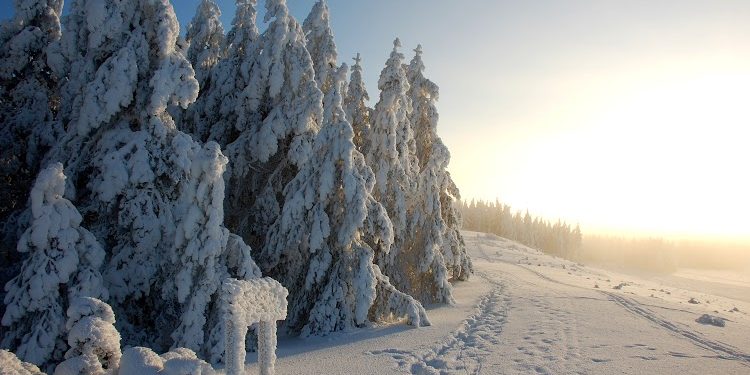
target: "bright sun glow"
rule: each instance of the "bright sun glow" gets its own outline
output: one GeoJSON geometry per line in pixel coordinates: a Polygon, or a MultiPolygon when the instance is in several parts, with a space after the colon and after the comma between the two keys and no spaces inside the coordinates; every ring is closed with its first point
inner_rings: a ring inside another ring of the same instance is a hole
{"type": "Polygon", "coordinates": [[[680,236],[706,235],[738,238],[748,235],[747,214],[750,210],[750,175],[747,170],[750,159],[750,74],[706,74],[686,79],[665,80],[652,87],[635,87],[610,102],[599,103],[592,113],[589,107],[582,124],[536,143],[535,156],[519,167],[517,179],[524,182],[503,198],[513,202],[526,202],[531,209],[544,215],[556,216],[579,222],[590,230],[613,231],[680,236]]]}

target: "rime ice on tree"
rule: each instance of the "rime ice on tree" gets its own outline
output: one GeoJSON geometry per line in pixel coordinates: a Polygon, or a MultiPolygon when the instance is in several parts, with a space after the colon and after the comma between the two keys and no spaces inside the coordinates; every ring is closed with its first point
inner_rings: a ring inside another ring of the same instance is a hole
{"type": "Polygon", "coordinates": [[[418,191],[419,167],[416,152],[416,147],[410,123],[411,101],[407,93],[409,86],[407,76],[402,64],[403,56],[397,49],[401,46],[400,41],[396,38],[393,50],[381,74],[378,85],[381,90],[380,98],[373,112],[367,161],[375,173],[376,181],[374,195],[385,207],[394,225],[395,238],[394,245],[389,254],[378,254],[376,260],[396,288],[412,296],[427,297],[420,302],[438,302],[450,300],[450,288],[445,279],[439,265],[433,261],[435,256],[432,248],[422,248],[422,241],[415,237],[420,233],[414,231],[415,221],[420,219],[415,212],[420,191],[418,191]],[[425,284],[430,277],[434,278],[430,285],[425,284]],[[432,291],[424,294],[425,289],[432,291]]]}
{"type": "Polygon", "coordinates": [[[342,107],[342,93],[344,89],[347,67],[343,66],[334,74],[332,87],[324,98],[323,125],[313,145],[312,157],[284,190],[285,199],[282,214],[271,228],[261,257],[267,269],[290,289],[290,307],[286,325],[291,332],[306,335],[322,334],[361,326],[369,321],[370,310],[375,321],[393,315],[399,318],[408,315],[411,323],[417,326],[427,324],[422,306],[418,302],[406,298],[392,287],[373,262],[374,246],[387,254],[392,242],[392,228],[383,208],[371,195],[374,181],[370,168],[365,165],[362,155],[356,150],[352,141],[353,134],[342,107]],[[397,304],[409,305],[407,311],[397,304]],[[383,292],[378,296],[378,286],[383,292]]]}
{"type": "MultiPolygon", "coordinates": [[[[14,17],[0,23],[0,198],[0,276],[0,286],[9,280],[4,276],[16,272],[21,260],[14,252],[15,245],[29,218],[21,213],[26,207],[29,190],[42,166],[41,162],[47,150],[55,144],[62,132],[59,122],[54,120],[57,109],[56,76],[51,71],[46,61],[47,47],[61,37],[61,30],[59,17],[62,9],[62,0],[14,0],[14,17]]],[[[4,309],[0,306],[0,315],[4,309]]]]}
{"type": "Polygon", "coordinates": [[[246,245],[223,228],[223,181],[221,177],[226,160],[214,144],[202,145],[178,130],[166,109],[168,105],[186,106],[197,98],[198,86],[191,64],[175,49],[179,28],[172,6],[168,0],[137,0],[124,2],[109,0],[76,0],[71,6],[65,29],[78,31],[65,34],[50,58],[56,71],[68,78],[62,89],[63,101],[62,115],[69,132],[49,159],[68,160],[74,196],[96,237],[105,240],[110,253],[105,275],[113,309],[118,314],[117,325],[125,345],[145,345],[164,350],[175,344],[184,345],[206,357],[215,356],[221,331],[218,321],[218,284],[226,276],[241,278],[254,277],[257,272],[246,245]],[[196,248],[204,240],[207,250],[199,255],[196,248]]]}
{"type": "Polygon", "coordinates": [[[214,0],[202,0],[198,7],[196,14],[187,28],[185,39],[189,46],[187,50],[186,56],[195,70],[195,77],[200,86],[201,90],[204,88],[212,67],[216,64],[223,54],[224,48],[224,30],[220,20],[221,12],[218,6],[214,0]]]}
{"type": "Polygon", "coordinates": [[[44,375],[37,366],[27,362],[23,362],[11,352],[0,348],[0,367],[9,374],[18,375],[44,375]]]}
{"type": "Polygon", "coordinates": [[[290,15],[285,0],[268,0],[265,4],[266,8],[265,21],[270,22],[260,41],[263,49],[253,70],[252,84],[242,91],[243,102],[249,109],[248,115],[257,116],[253,125],[242,129],[237,139],[227,146],[227,153],[231,161],[229,182],[227,222],[230,229],[234,229],[254,246],[262,247],[268,229],[281,212],[283,202],[279,199],[284,188],[310,156],[314,136],[320,126],[322,94],[316,85],[313,65],[306,48],[304,31],[297,21],[290,15]]]}
{"type": "Polygon", "coordinates": [[[55,368],[55,375],[76,375],[80,374],[103,375],[116,374],[120,364],[121,353],[120,348],[120,336],[114,327],[115,319],[114,314],[110,306],[95,298],[84,297],[72,299],[67,312],[68,319],[66,325],[68,336],[67,342],[70,348],[65,355],[66,360],[55,368]]]}
{"type": "MultiPolygon", "coordinates": [[[[203,5],[199,8],[200,20],[203,25],[200,30],[211,28],[210,38],[206,41],[204,53],[207,59],[219,58],[206,70],[204,79],[201,83],[201,91],[197,100],[186,112],[183,127],[201,141],[214,140],[223,148],[233,141],[246,129],[255,126],[256,118],[258,94],[261,90],[261,82],[256,65],[260,49],[259,34],[256,24],[256,0],[237,0],[235,16],[226,38],[221,34],[222,44],[217,46],[219,42],[218,27],[213,6],[206,6],[207,14],[202,13],[203,5]]],[[[196,76],[201,71],[197,69],[196,76]]]]}
{"type": "Polygon", "coordinates": [[[347,118],[351,125],[354,133],[353,140],[358,151],[364,155],[368,155],[369,149],[371,110],[365,103],[370,99],[362,76],[362,70],[360,54],[358,52],[354,59],[355,63],[352,67],[351,77],[344,101],[344,108],[347,118]]]}
{"type": "Polygon", "coordinates": [[[330,16],[327,4],[325,0],[318,0],[313,6],[309,14],[303,23],[303,29],[306,35],[307,47],[313,62],[315,73],[315,79],[318,86],[324,94],[330,90],[333,84],[333,76],[337,68],[337,52],[333,34],[330,25],[330,16]]]}
{"type": "Polygon", "coordinates": [[[13,349],[21,359],[45,367],[54,361],[60,360],[65,349],[61,344],[65,328],[65,310],[70,299],[83,296],[104,298],[108,295],[99,272],[104,259],[104,251],[91,233],[81,227],[82,217],[71,202],[64,198],[65,178],[62,165],[57,163],[42,171],[30,192],[32,220],[30,227],[23,234],[18,244],[18,252],[28,253],[20,274],[5,285],[7,293],[4,301],[7,307],[1,323],[8,328],[2,341],[2,346],[13,349]]]}
{"type": "Polygon", "coordinates": [[[447,169],[450,158],[450,153],[437,133],[438,114],[435,103],[438,99],[438,86],[423,75],[425,67],[422,60],[422,48],[419,44],[415,50],[415,55],[408,67],[407,71],[410,87],[407,93],[411,98],[412,108],[409,118],[415,133],[416,153],[420,167],[420,198],[422,202],[418,203],[418,207],[425,211],[420,215],[422,223],[416,224],[433,238],[427,242],[432,246],[439,246],[450,277],[456,280],[467,280],[472,270],[471,260],[466,253],[464,241],[460,233],[461,223],[461,216],[455,202],[460,201],[459,192],[447,169]]]}
{"type": "Polygon", "coordinates": [[[198,99],[186,109],[171,107],[170,111],[175,117],[175,121],[181,130],[191,134],[201,141],[207,140],[210,118],[205,111],[206,103],[206,96],[212,91],[214,66],[226,55],[224,30],[220,20],[221,12],[218,6],[214,0],[202,0],[197,9],[195,15],[186,30],[185,41],[188,45],[186,52],[186,56],[195,71],[195,76],[200,88],[198,99]]]}

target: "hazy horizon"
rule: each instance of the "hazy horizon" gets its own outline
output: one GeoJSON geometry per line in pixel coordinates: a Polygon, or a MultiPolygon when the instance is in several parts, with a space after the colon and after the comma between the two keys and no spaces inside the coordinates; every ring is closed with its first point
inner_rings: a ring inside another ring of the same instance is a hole
{"type": "MultiPolygon", "coordinates": [[[[331,20],[341,62],[349,63],[356,52],[363,54],[364,72],[372,103],[378,101],[377,80],[395,37],[401,37],[407,62],[418,42],[423,45],[427,76],[441,87],[439,132],[452,153],[451,172],[465,199],[500,200],[518,210],[527,210],[546,218],[562,218],[571,224],[580,223],[584,234],[608,233],[679,238],[701,238],[750,243],[745,213],[750,211],[750,177],[746,172],[750,149],[746,144],[750,130],[750,112],[746,110],[750,89],[750,1],[595,1],[591,0],[522,2],[481,0],[463,3],[457,13],[456,3],[443,0],[402,2],[391,0],[370,3],[330,0],[331,20]]],[[[173,2],[183,30],[195,12],[198,0],[173,2]]],[[[314,2],[289,0],[290,11],[301,23],[314,2]]],[[[233,0],[219,0],[225,31],[230,29],[235,6],[233,0]]],[[[10,18],[12,3],[0,4],[0,18],[10,18]]],[[[263,5],[260,1],[258,22],[262,23],[263,5]]]]}

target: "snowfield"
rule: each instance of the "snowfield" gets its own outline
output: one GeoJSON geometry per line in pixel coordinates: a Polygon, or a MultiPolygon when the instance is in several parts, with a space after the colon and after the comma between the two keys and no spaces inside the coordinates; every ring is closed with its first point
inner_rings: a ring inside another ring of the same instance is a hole
{"type": "MultiPolygon", "coordinates": [[[[458,283],[453,291],[457,305],[428,308],[432,326],[417,329],[401,325],[369,328],[309,339],[280,338],[276,370],[278,374],[382,374],[403,373],[426,374],[612,374],[616,373],[701,374],[750,374],[750,282],[730,275],[690,270],[659,277],[633,276],[590,267],[547,255],[517,243],[492,235],[463,231],[477,273],[469,282],[458,283]],[[705,314],[725,319],[725,328],[696,321],[705,314]],[[718,291],[722,293],[709,293],[702,290],[718,291]]],[[[257,373],[255,356],[252,352],[248,357],[247,374],[257,373]]]]}

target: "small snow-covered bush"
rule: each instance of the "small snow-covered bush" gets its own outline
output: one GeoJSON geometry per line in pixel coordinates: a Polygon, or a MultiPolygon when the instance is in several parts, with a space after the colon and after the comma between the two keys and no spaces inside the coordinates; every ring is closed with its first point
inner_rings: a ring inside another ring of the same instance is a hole
{"type": "Polygon", "coordinates": [[[66,326],[68,332],[68,343],[70,348],[65,355],[66,360],[57,366],[55,370],[55,375],[102,375],[115,374],[120,362],[121,355],[120,348],[120,336],[114,326],[115,316],[110,306],[100,300],[93,298],[84,297],[72,300],[67,312],[68,318],[66,326]]]}
{"type": "Polygon", "coordinates": [[[16,357],[14,353],[6,350],[0,350],[0,374],[6,375],[41,375],[43,374],[38,367],[32,364],[22,361],[16,357]]]}

